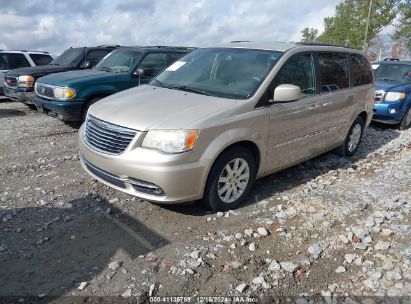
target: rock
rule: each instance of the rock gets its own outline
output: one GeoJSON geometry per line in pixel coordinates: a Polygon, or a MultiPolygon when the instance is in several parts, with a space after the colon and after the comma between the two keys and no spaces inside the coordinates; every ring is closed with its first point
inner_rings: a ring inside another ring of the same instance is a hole
{"type": "Polygon", "coordinates": [[[350,264],[357,258],[357,254],[345,254],[345,261],[348,261],[346,262],[350,264]]]}
{"type": "Polygon", "coordinates": [[[130,298],[132,295],[132,291],[129,287],[126,291],[121,294],[121,297],[126,298],[130,298]]]}
{"type": "Polygon", "coordinates": [[[265,281],[266,280],[262,277],[260,276],[255,278],[252,280],[252,282],[253,284],[260,285],[264,283],[265,281]]]}
{"type": "Polygon", "coordinates": [[[238,240],[242,238],[242,234],[240,233],[236,233],[234,237],[238,240]]]}
{"type": "Polygon", "coordinates": [[[391,271],[387,271],[386,273],[386,276],[387,280],[392,281],[397,281],[402,279],[402,273],[401,269],[397,268],[391,271]]]}
{"type": "Polygon", "coordinates": [[[259,227],[257,230],[258,234],[261,236],[267,236],[268,234],[267,230],[263,227],[259,227]]]}
{"type": "Polygon", "coordinates": [[[373,279],[370,278],[370,279],[365,280],[362,282],[365,287],[369,289],[373,290],[377,289],[379,285],[377,281],[373,279]]]}
{"type": "Polygon", "coordinates": [[[245,229],[244,234],[249,237],[251,237],[253,234],[253,230],[251,229],[245,229]]]}
{"type": "Polygon", "coordinates": [[[330,292],[334,293],[338,288],[339,287],[338,284],[334,283],[329,285],[328,284],[328,288],[330,292]]]}
{"type": "Polygon", "coordinates": [[[378,241],[376,245],[375,244],[374,249],[379,251],[380,250],[386,250],[390,248],[390,244],[389,242],[381,241],[382,240],[378,241]]]}
{"type": "Polygon", "coordinates": [[[363,239],[363,243],[367,244],[372,243],[372,239],[371,236],[367,236],[363,239]]]}
{"type": "Polygon", "coordinates": [[[231,249],[235,249],[236,248],[236,244],[234,243],[233,242],[230,246],[231,249]]]}
{"type": "Polygon", "coordinates": [[[202,263],[198,261],[193,259],[189,259],[187,262],[187,266],[192,269],[194,269],[198,268],[201,264],[202,263]]]}
{"type": "Polygon", "coordinates": [[[249,251],[254,252],[256,250],[256,246],[254,242],[252,243],[248,246],[249,251]]]}
{"type": "Polygon", "coordinates": [[[268,271],[274,272],[275,271],[279,271],[281,268],[281,266],[277,261],[273,260],[270,264],[268,268],[268,271]]]}
{"type": "Polygon", "coordinates": [[[112,198],[114,199],[110,199],[109,202],[111,204],[113,204],[119,202],[119,199],[117,198],[112,198]]]}
{"type": "Polygon", "coordinates": [[[368,247],[368,245],[363,243],[352,243],[353,248],[355,249],[362,250],[366,250],[368,247]]]}
{"type": "Polygon", "coordinates": [[[377,280],[381,278],[382,276],[382,271],[380,270],[378,271],[374,271],[376,272],[371,273],[368,275],[370,279],[371,278],[377,280]]]}
{"type": "Polygon", "coordinates": [[[114,261],[110,263],[108,267],[113,270],[116,271],[121,268],[121,267],[123,264],[123,262],[119,261],[114,261]]]}
{"type": "Polygon", "coordinates": [[[189,268],[185,269],[185,272],[189,274],[190,275],[192,275],[196,272],[192,269],[189,268]]]}
{"type": "Polygon", "coordinates": [[[198,259],[200,256],[200,251],[196,250],[197,251],[193,251],[190,255],[191,258],[194,259],[198,259]]]}
{"type": "Polygon", "coordinates": [[[353,228],[352,226],[352,231],[358,238],[362,239],[366,237],[368,234],[369,236],[368,230],[363,228],[364,227],[355,226],[353,228]]]}
{"type": "Polygon", "coordinates": [[[236,291],[241,292],[239,293],[243,293],[248,287],[248,284],[242,283],[236,287],[236,291]]]}
{"type": "Polygon", "coordinates": [[[346,268],[344,266],[340,266],[334,271],[337,273],[342,273],[346,272],[346,268]]]}
{"type": "Polygon", "coordinates": [[[154,283],[150,285],[149,290],[149,295],[150,297],[153,296],[156,290],[157,285],[158,284],[154,283]]]}
{"type": "Polygon", "coordinates": [[[321,245],[319,244],[314,244],[310,246],[309,245],[308,252],[316,259],[318,259],[322,253],[323,251],[323,249],[321,245]]]}
{"type": "Polygon", "coordinates": [[[216,216],[219,217],[223,217],[224,215],[224,213],[222,212],[217,212],[216,216]]]}
{"type": "Polygon", "coordinates": [[[89,282],[81,282],[78,288],[78,290],[82,291],[87,287],[88,283],[89,282]]]}
{"type": "Polygon", "coordinates": [[[365,224],[366,227],[373,227],[375,224],[374,220],[371,218],[367,220],[365,224]]]}
{"type": "Polygon", "coordinates": [[[298,265],[291,262],[280,262],[280,264],[281,268],[288,272],[292,273],[296,271],[298,267],[298,265]]]}
{"type": "Polygon", "coordinates": [[[391,229],[389,229],[385,228],[381,230],[381,234],[384,236],[390,236],[394,234],[394,231],[391,229]]]}

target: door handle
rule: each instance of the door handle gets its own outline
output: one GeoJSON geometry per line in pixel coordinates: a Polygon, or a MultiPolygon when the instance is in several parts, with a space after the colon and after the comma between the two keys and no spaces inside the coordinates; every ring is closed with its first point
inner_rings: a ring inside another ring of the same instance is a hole
{"type": "Polygon", "coordinates": [[[308,106],[308,110],[313,110],[319,107],[319,105],[313,105],[309,107],[308,106]]]}

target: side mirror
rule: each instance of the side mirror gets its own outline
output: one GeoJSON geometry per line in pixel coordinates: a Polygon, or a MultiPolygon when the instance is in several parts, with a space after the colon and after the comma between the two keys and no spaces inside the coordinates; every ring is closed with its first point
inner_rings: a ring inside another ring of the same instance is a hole
{"type": "Polygon", "coordinates": [[[136,76],[141,77],[139,76],[144,76],[145,72],[145,70],[141,68],[137,68],[134,72],[133,75],[136,76]]]}
{"type": "Polygon", "coordinates": [[[272,102],[276,103],[289,102],[299,100],[301,97],[301,90],[299,86],[297,86],[290,84],[284,84],[277,86],[274,91],[274,94],[272,102]]]}
{"type": "Polygon", "coordinates": [[[89,61],[84,61],[80,66],[81,68],[86,69],[90,68],[91,66],[91,62],[89,61]]]}

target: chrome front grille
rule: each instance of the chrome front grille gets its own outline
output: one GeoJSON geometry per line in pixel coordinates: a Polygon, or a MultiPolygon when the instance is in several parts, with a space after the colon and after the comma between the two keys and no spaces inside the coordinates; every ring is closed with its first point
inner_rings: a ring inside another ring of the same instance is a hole
{"type": "Polygon", "coordinates": [[[88,115],[86,120],[84,132],[84,138],[86,143],[92,148],[100,152],[108,154],[116,155],[120,154],[125,151],[125,150],[133,139],[138,133],[137,131],[112,124],[98,119],[90,115],[88,115]]]}
{"type": "Polygon", "coordinates": [[[376,91],[375,94],[375,103],[381,103],[383,100],[385,92],[380,90],[378,91],[376,91]]]}

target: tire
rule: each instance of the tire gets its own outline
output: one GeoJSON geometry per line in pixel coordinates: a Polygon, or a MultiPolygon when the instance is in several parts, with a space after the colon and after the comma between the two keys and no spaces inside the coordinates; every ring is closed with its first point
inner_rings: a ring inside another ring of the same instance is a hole
{"type": "Polygon", "coordinates": [[[256,160],[252,153],[245,147],[237,146],[239,147],[234,147],[224,152],[218,158],[213,165],[208,177],[202,201],[207,208],[216,211],[223,211],[235,209],[237,207],[243,202],[249,193],[255,181],[256,173],[256,160]],[[228,168],[229,167],[235,175],[231,177],[228,168]],[[237,165],[237,172],[234,171],[237,165]],[[244,181],[248,178],[247,183],[244,181]],[[226,191],[224,187],[228,187],[226,191]]]}
{"type": "Polygon", "coordinates": [[[355,120],[350,128],[348,133],[345,139],[343,144],[339,147],[336,149],[337,153],[341,156],[352,157],[356,152],[361,142],[365,124],[362,118],[358,116],[355,120]]]}
{"type": "Polygon", "coordinates": [[[405,130],[411,127],[411,106],[410,106],[404,115],[399,126],[400,131],[401,130],[405,130]]]}
{"type": "Polygon", "coordinates": [[[84,122],[86,118],[88,110],[92,104],[96,103],[98,101],[104,97],[96,97],[98,98],[94,98],[86,102],[86,103],[82,111],[82,122],[84,122]]]}

